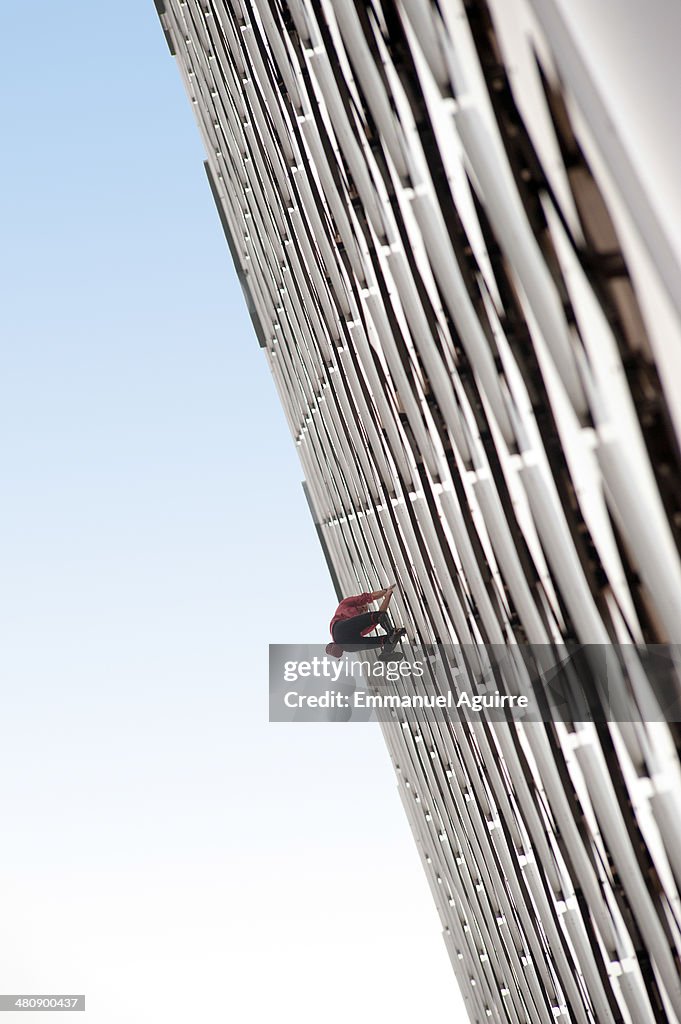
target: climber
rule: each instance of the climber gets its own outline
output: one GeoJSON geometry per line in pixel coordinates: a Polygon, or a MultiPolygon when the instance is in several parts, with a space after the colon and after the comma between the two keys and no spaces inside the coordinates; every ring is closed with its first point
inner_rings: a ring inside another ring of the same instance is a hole
{"type": "Polygon", "coordinates": [[[383,590],[352,596],[341,601],[330,623],[330,629],[333,642],[327,645],[326,653],[339,659],[346,650],[356,651],[380,648],[394,649],[394,646],[405,632],[402,628],[394,628],[387,611],[395,589],[395,583],[383,590]],[[368,611],[369,604],[383,598],[377,611],[368,611]],[[379,625],[386,632],[373,637],[365,635],[374,631],[379,625]]]}

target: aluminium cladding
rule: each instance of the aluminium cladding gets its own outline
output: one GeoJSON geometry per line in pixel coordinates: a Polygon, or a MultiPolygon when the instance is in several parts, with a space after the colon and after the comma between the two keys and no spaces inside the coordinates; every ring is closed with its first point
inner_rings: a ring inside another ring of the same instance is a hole
{"type": "MultiPolygon", "coordinates": [[[[271,368],[305,472],[307,495],[337,588],[347,594],[398,577],[398,610],[413,641],[473,644],[660,643],[681,641],[680,460],[681,274],[673,238],[611,117],[606,93],[592,80],[590,60],[558,0],[287,0],[155,0],[168,44],[177,61],[207,148],[206,169],[260,343],[271,368]]],[[[406,808],[439,911],[448,948],[472,1022],[681,1022],[680,933],[681,817],[678,725],[635,720],[654,693],[640,672],[629,724],[543,723],[497,727],[480,720],[382,724],[406,808]]]]}

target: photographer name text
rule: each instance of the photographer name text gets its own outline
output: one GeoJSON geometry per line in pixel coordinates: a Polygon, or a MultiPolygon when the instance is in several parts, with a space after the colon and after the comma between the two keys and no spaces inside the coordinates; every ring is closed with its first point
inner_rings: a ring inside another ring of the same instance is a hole
{"type": "Polygon", "coordinates": [[[338,690],[327,690],[317,694],[307,694],[291,689],[284,694],[284,703],[287,708],[327,709],[334,708],[392,709],[401,708],[419,709],[438,708],[468,708],[475,711],[492,708],[527,708],[529,704],[528,696],[503,694],[498,691],[485,694],[473,694],[465,691],[458,694],[449,691],[445,694],[407,694],[403,695],[386,693],[376,694],[360,690],[351,694],[338,690]]]}

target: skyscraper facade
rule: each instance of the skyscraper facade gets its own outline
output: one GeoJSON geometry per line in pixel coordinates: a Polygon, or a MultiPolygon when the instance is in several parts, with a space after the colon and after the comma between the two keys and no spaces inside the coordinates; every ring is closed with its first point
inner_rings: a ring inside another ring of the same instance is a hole
{"type": "Polygon", "coordinates": [[[666,714],[638,647],[681,641],[681,284],[675,139],[663,130],[679,78],[668,55],[681,35],[679,13],[662,0],[649,5],[518,0],[155,0],[160,20],[195,111],[207,152],[206,171],[260,344],[272,371],[304,469],[309,504],[338,593],[356,593],[398,579],[396,604],[412,642],[466,645],[621,645],[618,655],[626,694],[626,720],[549,721],[493,725],[483,716],[383,723],[384,734],[472,1022],[681,1024],[681,780],[678,724],[666,714]],[[646,71],[635,90],[627,76],[626,52],[646,71]]]}

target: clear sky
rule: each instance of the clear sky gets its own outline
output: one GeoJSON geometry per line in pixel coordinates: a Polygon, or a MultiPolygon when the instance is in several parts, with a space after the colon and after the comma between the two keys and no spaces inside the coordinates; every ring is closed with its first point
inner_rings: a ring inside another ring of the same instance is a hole
{"type": "Polygon", "coordinates": [[[377,726],[267,725],[267,643],[323,640],[335,600],[301,490],[301,472],[267,368],[250,327],[202,167],[203,150],[151,0],[121,0],[115,6],[75,0],[5,4],[0,93],[2,116],[0,300],[0,512],[1,588],[0,846],[0,989],[4,992],[85,992],[92,1024],[295,1021],[299,1024],[384,1019],[399,1024],[423,1017],[464,1020],[436,915],[377,726]]]}

